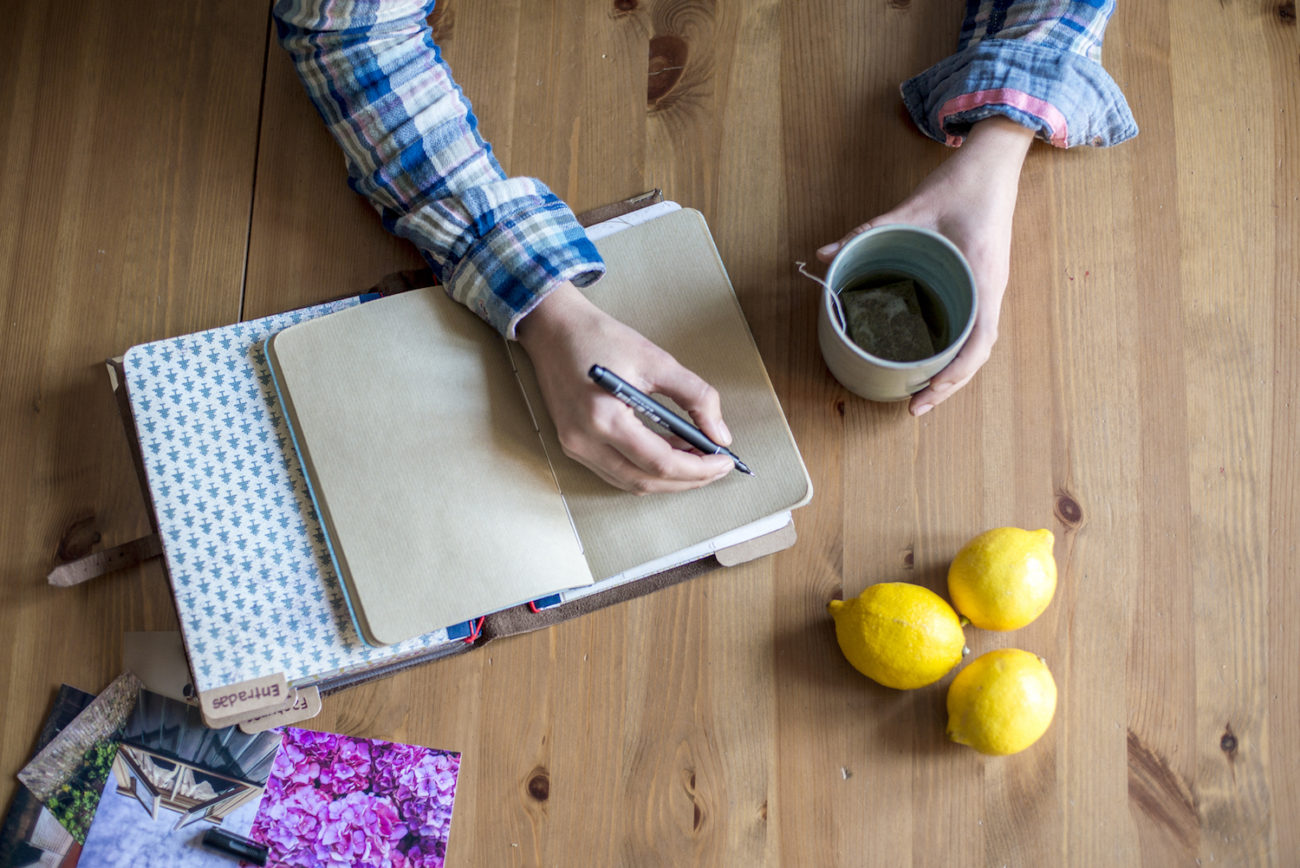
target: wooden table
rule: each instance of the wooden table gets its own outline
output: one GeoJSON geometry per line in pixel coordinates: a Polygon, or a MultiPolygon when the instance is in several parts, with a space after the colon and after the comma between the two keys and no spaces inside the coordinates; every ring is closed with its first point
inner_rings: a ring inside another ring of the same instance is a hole
{"type": "MultiPolygon", "coordinates": [[[[946,156],[903,119],[896,85],[954,47],[961,5],[930,0],[761,2],[447,0],[436,17],[442,47],[506,168],[542,178],[579,210],[655,187],[706,214],[817,487],[792,550],[612,609],[330,697],[314,727],[462,750],[464,759],[449,865],[1295,865],[1300,859],[1300,583],[1296,567],[1300,520],[1300,54],[1294,2],[1121,1],[1106,47],[1106,65],[1128,96],[1143,132],[1112,151],[1033,149],[1023,173],[1009,293],[995,355],[970,386],[923,420],[851,397],[828,375],[815,344],[815,291],[791,264],[897,201],[946,156]],[[1062,690],[1057,718],[1043,741],[1014,758],[988,759],[944,740],[943,686],[903,694],[876,687],[851,669],[839,654],[824,604],[880,580],[904,579],[943,590],[947,562],[966,538],[999,524],[1053,530],[1062,579],[1047,614],[1016,634],[967,633],[974,652],[1012,644],[1046,656],[1062,690]]],[[[0,264],[0,468],[1,799],[7,804],[58,682],[98,691],[120,670],[123,631],[176,628],[168,590],[156,561],[64,591],[44,585],[54,561],[138,537],[148,523],[101,362],[131,345],[356,291],[419,261],[345,185],[342,162],[269,30],[266,4],[18,2],[0,32],[0,264]]]]}

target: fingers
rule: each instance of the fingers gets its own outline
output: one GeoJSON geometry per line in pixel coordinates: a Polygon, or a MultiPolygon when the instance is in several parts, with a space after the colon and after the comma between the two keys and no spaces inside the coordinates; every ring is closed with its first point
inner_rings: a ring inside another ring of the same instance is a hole
{"type": "Polygon", "coordinates": [[[817,254],[818,259],[824,262],[829,263],[844,245],[854,237],[882,222],[888,222],[885,217],[878,217],[855,228],[839,240],[826,245],[818,249],[817,254]]]}
{"type": "Polygon", "coordinates": [[[900,206],[884,214],[878,216],[854,228],[839,240],[828,244],[818,249],[816,254],[819,260],[829,264],[842,247],[855,237],[870,229],[894,223],[907,222],[923,222],[914,215],[909,219],[905,206],[900,206]]]}
{"type": "MultiPolygon", "coordinates": [[[[724,456],[701,455],[680,439],[648,428],[628,406],[606,396],[601,396],[605,409],[592,415],[600,448],[586,452],[591,463],[598,463],[605,479],[618,487],[640,493],[679,491],[699,487],[728,475],[734,468],[733,462],[724,456]]],[[[716,388],[663,352],[643,362],[645,367],[640,376],[642,390],[667,396],[689,415],[694,423],[713,441],[724,446],[732,443],[732,436],[722,417],[720,396],[716,388]]]]}
{"type": "Polygon", "coordinates": [[[673,447],[670,442],[645,426],[631,409],[615,399],[604,397],[601,403],[612,402],[612,406],[603,406],[593,415],[591,435],[561,440],[566,454],[588,467],[605,481],[619,488],[637,493],[659,493],[689,490],[700,487],[728,475],[735,468],[732,460],[722,455],[703,455],[673,447]]]}
{"type": "Polygon", "coordinates": [[[722,417],[720,395],[714,387],[693,372],[666,355],[665,362],[654,369],[649,390],[668,396],[689,414],[697,427],[716,443],[725,446],[729,446],[733,438],[722,417]]]}
{"type": "Polygon", "coordinates": [[[542,394],[565,453],[614,486],[636,492],[669,492],[699,487],[728,474],[735,466],[726,456],[701,455],[684,442],[663,436],[643,423],[631,409],[593,384],[586,374],[593,363],[605,365],[644,392],[665,395],[686,412],[707,437],[724,446],[733,440],[722,418],[718,391],[641,335],[597,309],[576,290],[567,285],[551,293],[518,327],[518,338],[533,360],[542,394]]]}
{"type": "Polygon", "coordinates": [[[972,332],[966,344],[950,364],[934,376],[926,388],[912,397],[909,403],[909,411],[918,418],[953,395],[970,380],[989,358],[997,335],[978,328],[972,332]]]}
{"type": "Polygon", "coordinates": [[[639,494],[671,493],[696,489],[728,476],[735,469],[732,461],[721,456],[703,456],[677,451],[678,456],[689,456],[699,460],[708,471],[701,477],[680,478],[666,475],[652,462],[652,469],[647,471],[611,446],[607,446],[607,456],[601,469],[597,471],[607,482],[624,490],[639,494]]]}

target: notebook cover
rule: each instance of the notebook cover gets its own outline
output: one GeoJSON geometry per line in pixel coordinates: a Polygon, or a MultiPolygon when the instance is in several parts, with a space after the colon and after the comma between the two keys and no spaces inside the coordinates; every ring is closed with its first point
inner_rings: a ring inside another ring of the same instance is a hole
{"type": "Polygon", "coordinates": [[[196,690],[201,694],[264,676],[283,675],[291,684],[320,682],[333,676],[431,654],[457,644],[443,630],[380,649],[363,643],[353,628],[274,395],[260,346],[267,336],[289,325],[357,305],[355,298],[133,347],[123,358],[126,388],[153,514],[156,521],[196,690]]]}

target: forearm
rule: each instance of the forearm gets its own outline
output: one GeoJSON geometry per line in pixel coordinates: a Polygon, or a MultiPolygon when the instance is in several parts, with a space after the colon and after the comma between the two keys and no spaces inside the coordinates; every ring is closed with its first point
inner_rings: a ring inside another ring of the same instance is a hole
{"type": "Polygon", "coordinates": [[[345,155],[351,186],[372,201],[387,228],[417,245],[450,293],[509,337],[516,325],[547,293],[568,280],[583,286],[604,272],[600,258],[566,205],[537,179],[507,177],[478,131],[472,111],[435,46],[426,17],[433,3],[311,0],[280,0],[274,11],[280,40],[291,56],[308,93],[345,155]]]}
{"type": "Polygon", "coordinates": [[[968,172],[974,180],[983,177],[985,186],[997,188],[1009,185],[1014,193],[1023,163],[1034,137],[1034,131],[1003,116],[997,115],[976,123],[971,128],[960,151],[952,159],[962,158],[970,163],[968,172]]]}
{"type": "Polygon", "coordinates": [[[1114,0],[1102,0],[1097,4],[1075,0],[1020,0],[1008,4],[991,0],[969,0],[957,52],[902,85],[903,98],[916,123],[930,137],[958,146],[974,123],[999,115],[1035,131],[1038,137],[1060,147],[1115,144],[1135,135],[1138,130],[1121,91],[1099,63],[1105,29],[1115,6],[1114,0]]]}

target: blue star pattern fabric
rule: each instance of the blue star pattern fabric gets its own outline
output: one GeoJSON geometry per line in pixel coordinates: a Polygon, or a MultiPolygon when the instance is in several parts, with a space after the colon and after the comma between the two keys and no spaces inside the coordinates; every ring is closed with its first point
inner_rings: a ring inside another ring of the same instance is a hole
{"type": "Polygon", "coordinates": [[[368,647],[356,633],[262,350],[265,339],[288,326],[358,304],[354,298],[132,347],[123,358],[126,380],[154,508],[196,689],[201,692],[280,672],[294,685],[414,656],[451,640],[444,629],[391,646],[368,647]]]}

